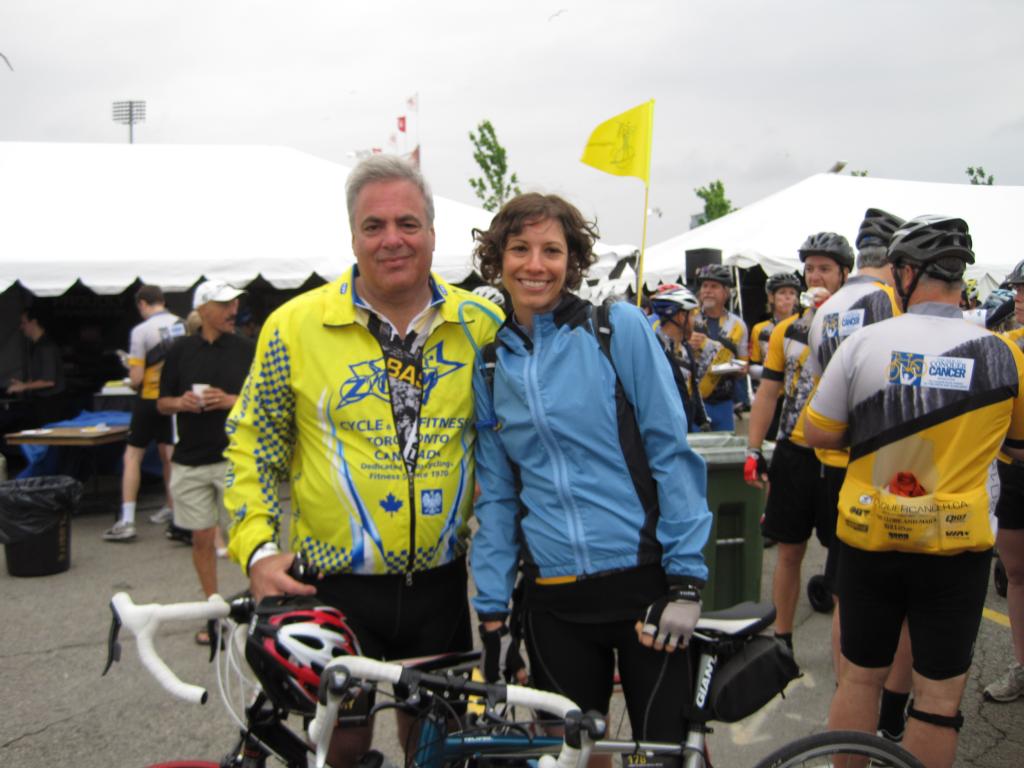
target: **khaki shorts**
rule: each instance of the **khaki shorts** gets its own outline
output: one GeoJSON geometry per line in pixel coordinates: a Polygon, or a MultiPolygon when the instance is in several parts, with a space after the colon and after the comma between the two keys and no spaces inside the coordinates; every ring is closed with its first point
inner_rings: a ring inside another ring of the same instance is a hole
{"type": "Polygon", "coordinates": [[[224,491],[227,462],[198,466],[188,466],[171,462],[170,490],[173,501],[175,525],[188,530],[203,530],[216,527],[224,510],[224,491]]]}

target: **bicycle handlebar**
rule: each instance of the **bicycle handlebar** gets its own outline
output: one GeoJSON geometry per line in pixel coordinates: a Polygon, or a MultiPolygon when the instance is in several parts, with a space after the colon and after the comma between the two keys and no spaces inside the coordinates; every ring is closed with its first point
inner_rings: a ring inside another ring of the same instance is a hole
{"type": "Polygon", "coordinates": [[[206,704],[208,693],[203,687],[186,683],[180,680],[161,658],[155,648],[153,638],[162,622],[170,620],[206,620],[224,618],[229,615],[230,606],[220,595],[214,594],[205,602],[182,603],[165,605],[159,604],[136,605],[127,593],[119,592],[111,599],[111,608],[118,620],[131,631],[136,638],[139,657],[144,666],[169,693],[192,703],[206,704]]]}
{"type": "MultiPolygon", "coordinates": [[[[396,664],[355,656],[346,656],[334,659],[326,665],[321,676],[321,701],[317,703],[316,713],[308,728],[309,737],[316,746],[316,765],[320,768],[325,765],[328,748],[342,698],[351,678],[371,682],[399,683],[441,690],[457,689],[487,696],[496,703],[505,702],[511,705],[543,710],[564,719],[570,712],[579,712],[579,707],[569,699],[558,694],[515,685],[477,683],[425,673],[396,664]]],[[[540,768],[576,768],[582,755],[589,753],[589,748],[574,747],[564,742],[557,760],[549,755],[541,756],[540,768]]]]}

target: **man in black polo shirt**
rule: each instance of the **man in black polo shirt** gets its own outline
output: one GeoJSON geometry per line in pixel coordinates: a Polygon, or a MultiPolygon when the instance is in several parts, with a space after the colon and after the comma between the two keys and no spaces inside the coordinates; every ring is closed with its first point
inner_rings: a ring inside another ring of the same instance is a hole
{"type": "MultiPolygon", "coordinates": [[[[215,533],[223,506],[224,483],[227,465],[223,455],[227,440],[224,428],[227,415],[236,400],[249,369],[254,353],[254,342],[234,333],[240,290],[220,281],[206,281],[196,288],[192,305],[202,319],[199,333],[179,339],[168,352],[161,375],[157,409],[164,414],[176,414],[179,439],[173,451],[170,489],[173,499],[174,525],[192,531],[193,560],[202,589],[207,597],[217,592],[215,533]]],[[[197,637],[197,642],[210,642],[202,631],[197,637]]]]}
{"type": "Polygon", "coordinates": [[[47,331],[47,324],[37,307],[29,307],[22,311],[19,328],[29,342],[25,364],[26,376],[24,380],[12,378],[6,390],[7,394],[21,396],[28,406],[26,423],[17,428],[33,427],[59,420],[65,417],[63,395],[65,391],[65,380],[60,350],[47,331]]]}

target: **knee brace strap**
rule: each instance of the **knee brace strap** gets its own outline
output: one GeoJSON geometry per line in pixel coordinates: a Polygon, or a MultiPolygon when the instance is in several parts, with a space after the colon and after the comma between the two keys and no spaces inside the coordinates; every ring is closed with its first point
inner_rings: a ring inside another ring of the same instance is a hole
{"type": "Polygon", "coordinates": [[[935,726],[940,727],[950,728],[958,732],[964,724],[964,718],[962,712],[958,710],[956,716],[948,716],[925,712],[917,709],[912,705],[908,707],[907,716],[935,726]]]}

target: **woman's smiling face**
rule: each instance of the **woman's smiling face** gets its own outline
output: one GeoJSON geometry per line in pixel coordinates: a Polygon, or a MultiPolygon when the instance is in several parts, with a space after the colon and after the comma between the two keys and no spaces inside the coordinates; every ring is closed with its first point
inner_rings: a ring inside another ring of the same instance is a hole
{"type": "Polygon", "coordinates": [[[561,298],[565,287],[568,263],[568,247],[562,225],[556,219],[546,218],[525,224],[522,231],[508,237],[502,255],[502,282],[511,299],[516,319],[524,326],[532,328],[533,315],[553,310],[561,298]]]}

